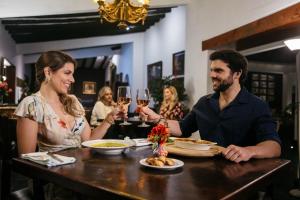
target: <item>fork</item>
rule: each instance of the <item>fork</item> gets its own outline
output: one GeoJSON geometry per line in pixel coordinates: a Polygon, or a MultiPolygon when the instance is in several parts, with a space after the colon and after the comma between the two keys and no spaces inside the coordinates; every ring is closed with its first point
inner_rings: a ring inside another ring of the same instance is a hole
{"type": "Polygon", "coordinates": [[[63,163],[64,161],[58,157],[58,156],[51,152],[48,152],[47,155],[48,155],[55,160],[60,162],[63,163]]]}

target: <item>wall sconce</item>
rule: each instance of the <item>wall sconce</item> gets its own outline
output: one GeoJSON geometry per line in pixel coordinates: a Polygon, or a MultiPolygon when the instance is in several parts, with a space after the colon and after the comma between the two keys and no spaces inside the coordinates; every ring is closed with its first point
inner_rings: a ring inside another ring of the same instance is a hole
{"type": "Polygon", "coordinates": [[[6,81],[7,79],[7,67],[11,66],[11,65],[7,59],[3,58],[2,59],[0,66],[0,81],[6,81]]]}

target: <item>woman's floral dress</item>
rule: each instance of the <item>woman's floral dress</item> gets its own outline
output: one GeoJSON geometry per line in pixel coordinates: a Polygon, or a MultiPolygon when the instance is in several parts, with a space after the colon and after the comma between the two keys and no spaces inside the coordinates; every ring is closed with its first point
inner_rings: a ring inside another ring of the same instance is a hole
{"type": "Polygon", "coordinates": [[[183,107],[181,103],[179,102],[178,101],[172,109],[170,109],[170,105],[169,105],[164,108],[160,110],[160,115],[162,115],[165,119],[174,120],[180,120],[182,119],[184,114],[183,111],[183,107]]]}
{"type": "Polygon", "coordinates": [[[70,129],[67,127],[65,122],[61,120],[51,107],[47,102],[40,92],[34,94],[23,99],[21,103],[18,106],[15,112],[15,116],[29,118],[39,123],[38,130],[38,143],[39,151],[58,151],[64,149],[76,147],[80,147],[81,143],[81,134],[85,126],[86,121],[84,115],[84,110],[82,106],[75,96],[72,95],[71,97],[76,99],[78,111],[79,109],[82,113],[82,116],[75,118],[74,126],[70,129]]]}

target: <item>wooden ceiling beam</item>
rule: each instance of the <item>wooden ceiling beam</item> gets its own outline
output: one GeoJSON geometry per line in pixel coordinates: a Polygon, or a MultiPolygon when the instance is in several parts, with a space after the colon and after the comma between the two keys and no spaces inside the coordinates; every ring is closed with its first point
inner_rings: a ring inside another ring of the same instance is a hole
{"type": "MultiPolygon", "coordinates": [[[[37,37],[41,35],[41,36],[45,36],[52,37],[56,35],[57,36],[61,36],[65,35],[70,37],[78,35],[98,35],[111,34],[113,35],[126,33],[124,34],[135,32],[138,28],[140,26],[133,26],[129,31],[125,30],[121,30],[112,28],[105,28],[105,30],[102,26],[100,27],[94,27],[82,29],[78,28],[79,29],[60,30],[54,31],[56,30],[43,30],[31,32],[17,32],[11,33],[12,38],[13,37],[23,37],[32,36],[37,37]]],[[[150,24],[148,25],[144,25],[143,28],[145,30],[149,28],[150,24]]]]}
{"type": "MultiPolygon", "coordinates": [[[[3,18],[2,20],[7,22],[12,21],[32,20],[40,20],[44,19],[49,20],[55,20],[60,18],[64,19],[68,19],[68,18],[72,20],[75,18],[88,17],[98,17],[99,19],[99,13],[97,12],[89,12],[85,13],[68,14],[54,15],[49,15],[37,16],[19,17],[3,18]]],[[[160,8],[149,8],[148,12],[148,16],[167,13],[171,12],[171,9],[176,7],[164,7],[160,8]]]]}
{"type": "MultiPolygon", "coordinates": [[[[107,30],[103,30],[98,32],[97,31],[91,32],[85,31],[78,33],[71,32],[67,33],[59,33],[55,32],[46,34],[41,34],[21,35],[12,35],[13,39],[18,43],[27,43],[38,42],[49,41],[62,40],[71,39],[82,38],[104,36],[115,35],[128,34],[128,32],[124,31],[123,32],[119,32],[107,30]]],[[[131,31],[130,33],[134,33],[141,32],[145,31],[145,28],[142,28],[138,27],[131,31]]]]}
{"type": "Polygon", "coordinates": [[[202,41],[202,50],[215,49],[222,46],[231,44],[239,40],[243,39],[263,33],[268,31],[272,31],[276,29],[282,29],[293,26],[300,25],[300,3],[291,6],[287,8],[275,13],[255,21],[235,29],[220,35],[204,41],[202,41]]]}
{"type": "Polygon", "coordinates": [[[117,27],[117,23],[107,23],[109,22],[100,23],[99,16],[97,12],[70,14],[56,15],[10,18],[6,18],[1,21],[5,28],[11,35],[14,40],[18,43],[23,43],[40,42],[49,41],[70,39],[103,36],[125,34],[132,33],[143,32],[166,16],[166,13],[171,12],[173,7],[167,7],[163,8],[150,8],[144,26],[140,23],[128,25],[132,28],[129,30],[121,30],[117,27]]]}
{"type": "Polygon", "coordinates": [[[28,25],[29,24],[37,25],[47,23],[52,23],[56,24],[63,23],[82,22],[82,23],[89,22],[93,22],[100,21],[100,18],[98,17],[91,17],[89,18],[70,18],[66,19],[62,18],[52,19],[31,19],[17,20],[19,19],[13,20],[3,20],[2,23],[3,25],[12,26],[28,25]]]}
{"type": "Polygon", "coordinates": [[[92,57],[94,58],[91,58],[90,67],[92,70],[94,68],[96,61],[96,57],[92,57]]]}
{"type": "MultiPolygon", "coordinates": [[[[84,22],[86,23],[81,22],[68,24],[52,24],[38,25],[40,24],[32,25],[6,25],[5,28],[8,31],[12,34],[17,33],[22,33],[35,32],[35,31],[39,32],[44,31],[48,31],[46,32],[53,30],[57,31],[64,30],[68,31],[73,30],[83,30],[90,29],[92,30],[105,28],[114,29],[118,30],[118,27],[115,25],[118,23],[110,23],[104,22],[102,25],[100,21],[95,21],[93,22],[84,22]]],[[[152,22],[153,21],[159,21],[163,15],[162,16],[158,16],[150,18],[149,18],[145,21],[145,25],[152,22]]]]}
{"type": "Polygon", "coordinates": [[[298,25],[297,25],[285,28],[276,29],[251,36],[237,41],[236,44],[236,50],[240,51],[243,50],[271,43],[284,40],[286,39],[295,37],[300,35],[300,26],[298,25]]]}
{"type": "Polygon", "coordinates": [[[101,63],[100,68],[103,69],[104,69],[104,63],[105,65],[107,58],[108,60],[108,56],[105,56],[101,63]]]}
{"type": "Polygon", "coordinates": [[[148,15],[162,13],[167,13],[171,12],[171,9],[176,7],[166,7],[164,8],[150,8],[148,11],[148,15]]]}
{"type": "MultiPolygon", "coordinates": [[[[12,26],[30,25],[34,26],[39,25],[43,25],[43,24],[47,25],[51,24],[55,25],[59,25],[62,23],[91,23],[100,22],[100,17],[98,16],[90,16],[92,17],[88,17],[68,18],[49,18],[45,19],[35,18],[26,18],[18,19],[2,20],[2,24],[6,26],[12,26]]],[[[155,14],[152,14],[148,16],[147,16],[146,20],[150,20],[154,18],[161,18],[165,17],[165,13],[159,13],[155,14]]]]}

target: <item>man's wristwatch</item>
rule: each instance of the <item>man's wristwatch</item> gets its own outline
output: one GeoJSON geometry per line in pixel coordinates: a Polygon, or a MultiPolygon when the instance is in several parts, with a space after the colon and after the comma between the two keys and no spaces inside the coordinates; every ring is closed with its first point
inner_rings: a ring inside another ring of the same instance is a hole
{"type": "Polygon", "coordinates": [[[161,123],[164,124],[168,129],[168,124],[167,119],[166,119],[162,116],[161,115],[157,123],[157,124],[161,123]]]}

